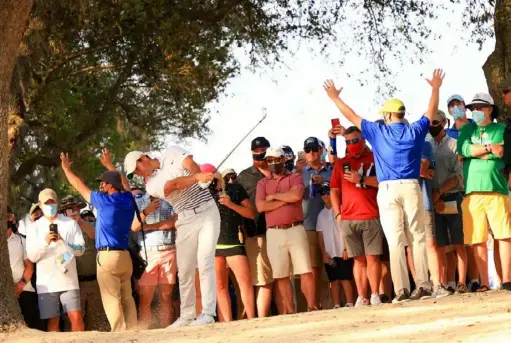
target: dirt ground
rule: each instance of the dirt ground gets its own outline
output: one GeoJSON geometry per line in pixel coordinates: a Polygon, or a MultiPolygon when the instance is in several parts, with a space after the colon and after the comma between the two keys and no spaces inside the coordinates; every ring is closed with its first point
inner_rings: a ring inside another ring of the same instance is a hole
{"type": "Polygon", "coordinates": [[[157,330],[114,333],[85,332],[80,334],[70,333],[43,333],[31,330],[9,334],[0,335],[0,341],[26,343],[30,342],[59,343],[85,342],[98,343],[131,342],[129,343],[186,342],[192,343],[259,342],[298,343],[307,342],[379,342],[383,343],[408,342],[489,342],[494,343],[511,342],[511,292],[500,291],[483,294],[474,294],[393,305],[387,304],[372,308],[346,308],[335,310],[323,311],[212,325],[195,328],[187,328],[171,330],[157,330]]]}

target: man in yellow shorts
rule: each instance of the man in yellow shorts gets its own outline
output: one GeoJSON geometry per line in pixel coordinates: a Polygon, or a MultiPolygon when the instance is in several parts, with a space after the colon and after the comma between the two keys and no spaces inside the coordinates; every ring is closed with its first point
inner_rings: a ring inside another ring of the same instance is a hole
{"type": "Polygon", "coordinates": [[[465,244],[472,245],[481,279],[481,287],[476,291],[483,292],[489,290],[488,262],[487,241],[489,232],[491,231],[499,247],[503,273],[502,288],[511,291],[511,201],[508,195],[508,185],[503,173],[504,166],[503,155],[503,140],[505,125],[493,122],[499,116],[499,111],[490,95],[483,93],[479,93],[474,96],[473,101],[466,106],[472,113],[473,123],[466,124],[461,130],[457,144],[458,152],[464,159],[464,172],[466,196],[462,204],[465,244]]]}

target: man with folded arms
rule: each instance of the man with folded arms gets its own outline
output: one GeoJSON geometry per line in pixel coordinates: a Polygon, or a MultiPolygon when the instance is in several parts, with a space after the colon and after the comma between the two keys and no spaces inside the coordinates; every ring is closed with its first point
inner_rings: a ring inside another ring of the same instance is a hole
{"type": "Polygon", "coordinates": [[[336,89],[332,80],[325,81],[324,87],[328,95],[346,118],[361,130],[363,135],[373,148],[379,188],[377,199],[382,227],[389,244],[391,263],[391,270],[396,296],[393,302],[399,302],[431,296],[431,285],[429,281],[427,258],[425,229],[423,225],[424,215],[423,198],[418,181],[420,173],[422,150],[430,125],[438,109],[439,92],[444,76],[443,70],[435,70],[431,80],[427,80],[433,89],[428,109],[425,115],[410,125],[403,123],[406,110],[402,101],[395,99],[387,101],[381,111],[385,124],[367,121],[355,113],[339,96],[342,89],[336,89]],[[413,250],[417,289],[410,296],[410,286],[405,249],[407,245],[413,246],[413,250]]]}
{"type": "Polygon", "coordinates": [[[277,283],[283,302],[283,310],[286,315],[294,312],[292,289],[290,278],[290,274],[300,275],[301,287],[306,299],[309,310],[315,310],[314,283],[309,252],[309,245],[303,223],[303,217],[302,202],[304,190],[303,180],[300,174],[288,172],[285,168],[285,152],[280,148],[275,149],[269,148],[266,152],[266,160],[270,168],[271,175],[258,181],[256,195],[256,205],[259,213],[265,213],[267,229],[267,247],[269,260],[272,266],[273,276],[277,283]]]}

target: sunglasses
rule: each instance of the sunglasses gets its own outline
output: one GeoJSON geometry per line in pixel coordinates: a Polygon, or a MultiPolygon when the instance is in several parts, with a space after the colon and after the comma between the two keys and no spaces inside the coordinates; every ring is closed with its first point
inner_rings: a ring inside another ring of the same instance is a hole
{"type": "Polygon", "coordinates": [[[305,153],[309,153],[313,152],[315,153],[319,152],[320,148],[318,147],[314,147],[316,148],[305,148],[304,151],[305,153]]]}
{"type": "Polygon", "coordinates": [[[508,89],[505,89],[501,92],[505,95],[506,95],[511,92],[511,88],[506,88],[508,89]]]}
{"type": "Polygon", "coordinates": [[[356,144],[360,142],[360,138],[355,138],[351,140],[347,140],[345,141],[346,145],[349,145],[353,143],[354,144],[356,144]]]}
{"type": "Polygon", "coordinates": [[[287,152],[283,155],[287,158],[292,158],[293,157],[293,153],[289,152],[287,152]]]}
{"type": "Polygon", "coordinates": [[[472,110],[479,110],[490,107],[490,106],[483,104],[474,104],[476,105],[472,105],[472,110]]]}

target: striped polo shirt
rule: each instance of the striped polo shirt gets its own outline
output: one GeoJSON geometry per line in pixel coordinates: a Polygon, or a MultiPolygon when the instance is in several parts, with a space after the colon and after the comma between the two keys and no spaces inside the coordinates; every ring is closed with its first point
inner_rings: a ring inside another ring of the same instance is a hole
{"type": "Polygon", "coordinates": [[[156,170],[153,175],[148,178],[146,186],[147,193],[156,198],[163,199],[169,202],[178,215],[187,210],[192,210],[211,200],[212,197],[208,189],[202,189],[196,182],[187,188],[173,191],[166,198],[164,194],[164,189],[166,182],[181,177],[189,176],[193,173],[183,167],[183,162],[186,157],[191,156],[190,153],[178,146],[172,146],[167,150],[160,159],[160,169],[156,170]]]}

